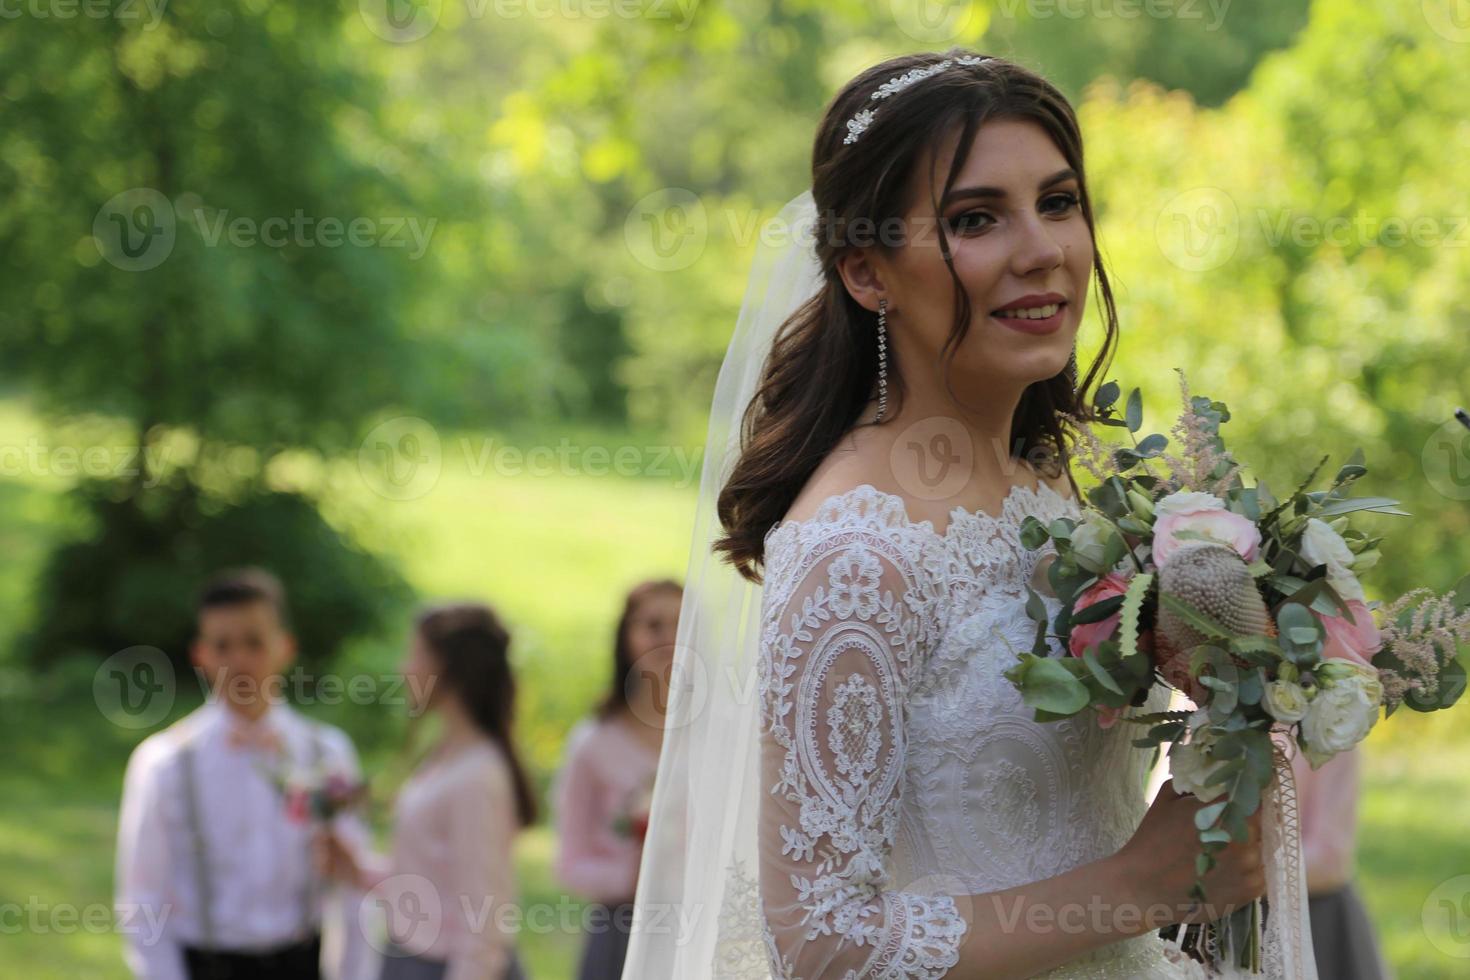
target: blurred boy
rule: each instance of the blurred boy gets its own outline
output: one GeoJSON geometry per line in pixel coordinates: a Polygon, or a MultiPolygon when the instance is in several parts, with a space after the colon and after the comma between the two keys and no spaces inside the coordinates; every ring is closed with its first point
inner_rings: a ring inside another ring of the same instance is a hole
{"type": "MultiPolygon", "coordinates": [[[[276,577],[259,569],[244,569],[219,575],[203,588],[197,604],[197,635],[190,649],[190,661],[210,686],[205,704],[168,728],[145,739],[132,753],[125,775],[117,848],[116,899],[123,922],[162,921],[157,930],[128,929],[127,961],[136,976],[150,980],[235,980],[239,978],[354,978],[363,975],[369,953],[357,924],[358,895],[329,889],[314,868],[312,820],[303,812],[301,795],[289,799],[276,780],[289,771],[357,783],[361,772],[351,740],[339,729],[303,718],[280,699],[281,674],[295,659],[297,642],[289,630],[284,592],[276,577]],[[323,956],[322,925],[330,923],[330,954],[323,956]]],[[[360,818],[346,811],[332,818],[339,837],[363,847],[369,836],[360,818]]]]}

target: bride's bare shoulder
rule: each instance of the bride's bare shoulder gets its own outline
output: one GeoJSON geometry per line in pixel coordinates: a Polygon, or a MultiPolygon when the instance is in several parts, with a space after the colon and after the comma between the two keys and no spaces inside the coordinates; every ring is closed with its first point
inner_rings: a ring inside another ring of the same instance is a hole
{"type": "Polygon", "coordinates": [[[1057,465],[1054,470],[1045,466],[1032,467],[1032,471],[1040,482],[1044,483],[1062,497],[1070,499],[1076,496],[1069,478],[1069,471],[1066,467],[1057,465]]]}
{"type": "Polygon", "coordinates": [[[889,485],[892,475],[886,464],[887,454],[861,433],[849,433],[826,456],[790,505],[784,519],[790,521],[804,521],[814,516],[825,502],[832,498],[866,485],[891,493],[896,491],[889,485]]]}

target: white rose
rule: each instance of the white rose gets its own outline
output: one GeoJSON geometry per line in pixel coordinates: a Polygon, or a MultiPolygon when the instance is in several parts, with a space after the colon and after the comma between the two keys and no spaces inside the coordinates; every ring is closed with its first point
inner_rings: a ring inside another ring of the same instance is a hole
{"type": "Polygon", "coordinates": [[[1293,681],[1279,679],[1266,684],[1263,698],[1264,707],[1271,716],[1281,722],[1298,722],[1304,717],[1309,704],[1304,689],[1293,681]]]}
{"type": "Polygon", "coordinates": [[[1349,674],[1336,676],[1323,686],[1309,704],[1301,724],[1308,757],[1315,768],[1336,753],[1350,749],[1364,739],[1377,721],[1382,697],[1382,686],[1375,669],[1359,664],[1345,664],[1353,668],[1349,674]]]}
{"type": "Polygon", "coordinates": [[[1173,788],[1181,794],[1193,794],[1203,802],[1209,802],[1224,791],[1224,785],[1206,786],[1220,768],[1227,763],[1223,760],[1214,760],[1208,756],[1208,743],[1194,741],[1187,743],[1175,742],[1169,751],[1169,765],[1173,788]]]}
{"type": "Polygon", "coordinates": [[[1347,601],[1356,600],[1365,602],[1365,594],[1352,569],[1356,557],[1345,541],[1331,526],[1317,518],[1309,518],[1304,529],[1300,553],[1311,566],[1326,565],[1328,583],[1347,601]]]}
{"type": "Polygon", "coordinates": [[[1223,500],[1211,493],[1194,491],[1180,491],[1165,496],[1154,504],[1155,520],[1172,513],[1187,513],[1205,510],[1223,510],[1226,506],[1223,500]]]}
{"type": "Polygon", "coordinates": [[[1072,552],[1079,564],[1088,571],[1099,574],[1104,574],[1108,571],[1103,564],[1107,543],[1116,533],[1111,524],[1090,514],[1087,519],[1073,529],[1071,540],[1072,552]]]}

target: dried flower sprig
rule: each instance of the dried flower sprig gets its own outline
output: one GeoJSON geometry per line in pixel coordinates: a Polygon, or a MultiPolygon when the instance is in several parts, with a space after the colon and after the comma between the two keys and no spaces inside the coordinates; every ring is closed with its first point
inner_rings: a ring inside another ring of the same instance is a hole
{"type": "Polygon", "coordinates": [[[1377,610],[1385,653],[1373,659],[1383,685],[1386,716],[1407,699],[1411,707],[1435,705],[1442,700],[1457,698],[1465,683],[1465,671],[1456,660],[1459,646],[1470,642],[1470,591],[1463,583],[1455,592],[1436,595],[1429,588],[1416,588],[1377,610]]]}

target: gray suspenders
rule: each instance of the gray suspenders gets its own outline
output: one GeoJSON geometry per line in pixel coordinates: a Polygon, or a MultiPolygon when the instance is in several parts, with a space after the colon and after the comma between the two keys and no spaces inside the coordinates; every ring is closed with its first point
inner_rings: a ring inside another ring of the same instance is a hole
{"type": "MultiPolygon", "coordinates": [[[[316,870],[311,838],[308,834],[305,845],[306,849],[303,859],[303,866],[306,872],[301,891],[301,921],[307,924],[310,932],[319,930],[321,926],[318,901],[319,897],[319,880],[316,870]]],[[[309,749],[309,771],[315,774],[319,769],[323,754],[319,725],[307,721],[309,749]]]]}
{"type": "Polygon", "coordinates": [[[203,835],[198,792],[197,757],[193,737],[182,748],[182,767],[186,813],[189,825],[189,837],[193,862],[203,948],[211,949],[215,948],[215,934],[213,918],[213,899],[211,878],[208,869],[207,852],[203,835]]]}
{"type": "MultiPolygon", "coordinates": [[[[184,743],[181,754],[184,802],[199,910],[202,945],[204,949],[215,949],[216,941],[213,902],[214,894],[203,830],[199,791],[198,756],[195,750],[195,736],[191,735],[184,743]]],[[[311,840],[308,835],[304,865],[306,872],[300,895],[301,922],[308,926],[308,932],[321,928],[320,916],[316,914],[320,883],[311,849],[311,840]]],[[[322,743],[316,723],[307,722],[309,747],[308,754],[310,771],[315,772],[323,756],[322,743]]]]}

